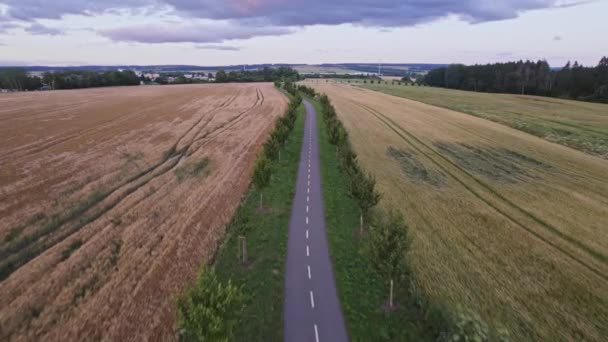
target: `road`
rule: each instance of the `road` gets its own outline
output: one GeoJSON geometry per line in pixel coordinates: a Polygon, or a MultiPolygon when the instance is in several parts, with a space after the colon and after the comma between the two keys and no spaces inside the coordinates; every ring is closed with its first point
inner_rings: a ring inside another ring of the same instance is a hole
{"type": "Polygon", "coordinates": [[[302,148],[295,195],[290,219],[285,279],[284,324],[284,341],[289,342],[308,341],[335,342],[348,341],[346,330],[340,304],[338,299],[328,247],[325,228],[321,186],[320,163],[317,131],[316,127],[317,114],[311,103],[304,100],[306,111],[304,142],[302,148]]]}

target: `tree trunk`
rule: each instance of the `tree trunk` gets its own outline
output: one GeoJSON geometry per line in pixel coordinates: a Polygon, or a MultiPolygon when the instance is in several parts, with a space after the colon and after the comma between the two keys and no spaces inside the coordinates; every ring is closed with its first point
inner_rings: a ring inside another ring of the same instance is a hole
{"type": "Polygon", "coordinates": [[[394,285],[393,283],[393,279],[391,279],[390,282],[390,291],[389,302],[390,308],[393,308],[393,289],[394,285]]]}
{"type": "Polygon", "coordinates": [[[363,214],[361,211],[360,218],[360,233],[362,236],[363,232],[363,214]]]}

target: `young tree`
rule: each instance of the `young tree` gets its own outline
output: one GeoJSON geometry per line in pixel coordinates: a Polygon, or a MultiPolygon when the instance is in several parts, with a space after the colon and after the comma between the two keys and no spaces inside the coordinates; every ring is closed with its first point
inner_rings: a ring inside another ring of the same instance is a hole
{"type": "Polygon", "coordinates": [[[394,210],[391,210],[386,213],[380,212],[370,229],[370,233],[368,245],[368,252],[376,272],[386,279],[390,281],[389,300],[389,306],[394,308],[394,281],[400,279],[409,274],[409,268],[407,262],[406,255],[410,247],[409,230],[402,215],[394,210]]]}
{"type": "Polygon", "coordinates": [[[351,192],[353,196],[357,201],[360,211],[360,233],[363,234],[363,229],[364,219],[368,214],[371,208],[378,204],[381,196],[375,188],[375,179],[371,173],[366,175],[356,167],[357,171],[352,173],[350,178],[351,182],[351,192]]]}
{"type": "Polygon", "coordinates": [[[243,310],[243,295],[240,288],[233,285],[230,281],[226,284],[221,283],[213,269],[201,271],[194,285],[187,288],[184,294],[178,298],[177,304],[182,338],[188,341],[232,341],[234,329],[239,322],[240,316],[243,310]]]}
{"type": "Polygon", "coordinates": [[[253,181],[254,185],[260,192],[260,209],[264,208],[263,207],[263,194],[262,190],[267,186],[270,181],[271,173],[271,169],[269,160],[262,154],[257,160],[253,175],[253,181]]]}

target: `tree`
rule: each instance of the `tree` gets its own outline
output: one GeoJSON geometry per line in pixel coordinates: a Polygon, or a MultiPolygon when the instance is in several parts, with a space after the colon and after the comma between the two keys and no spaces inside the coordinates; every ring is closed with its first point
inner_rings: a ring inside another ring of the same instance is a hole
{"type": "Polygon", "coordinates": [[[227,284],[221,283],[213,269],[203,270],[199,274],[194,285],[188,287],[183,295],[178,298],[177,304],[182,338],[188,341],[232,341],[234,329],[238,323],[244,307],[241,289],[233,285],[229,280],[227,284]]]}
{"type": "Polygon", "coordinates": [[[375,271],[390,282],[389,303],[390,308],[394,307],[393,299],[394,281],[399,280],[409,274],[409,267],[407,263],[406,255],[409,250],[410,245],[409,230],[402,215],[394,210],[389,210],[387,213],[381,212],[377,215],[373,224],[370,229],[370,233],[367,251],[371,259],[375,271]]]}
{"type": "Polygon", "coordinates": [[[220,70],[216,73],[215,82],[219,83],[223,83],[228,82],[228,77],[225,71],[224,70],[220,70]]]}
{"type": "Polygon", "coordinates": [[[269,184],[271,175],[271,169],[270,162],[265,155],[261,155],[257,160],[252,179],[255,187],[260,191],[260,209],[264,208],[263,207],[263,194],[262,190],[269,184]]]}
{"type": "Polygon", "coordinates": [[[363,233],[363,225],[365,217],[368,215],[370,209],[377,205],[381,196],[375,189],[375,179],[371,173],[367,175],[360,171],[359,172],[358,166],[350,177],[351,185],[351,193],[356,200],[360,210],[360,232],[363,233]]]}

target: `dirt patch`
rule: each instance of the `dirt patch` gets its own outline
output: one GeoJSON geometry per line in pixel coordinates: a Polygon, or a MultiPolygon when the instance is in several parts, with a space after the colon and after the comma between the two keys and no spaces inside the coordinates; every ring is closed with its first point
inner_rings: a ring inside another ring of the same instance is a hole
{"type": "Polygon", "coordinates": [[[439,171],[426,167],[417,157],[417,153],[411,150],[399,149],[390,145],[386,150],[386,154],[397,162],[398,162],[402,171],[415,183],[425,183],[437,187],[443,186],[446,182],[445,176],[439,171]]]}
{"type": "Polygon", "coordinates": [[[537,177],[533,171],[536,169],[550,169],[550,166],[531,157],[503,148],[499,148],[475,146],[467,144],[457,144],[442,142],[437,142],[433,144],[441,153],[447,156],[455,162],[461,167],[472,173],[486,177],[494,181],[509,183],[514,183],[528,179],[533,179],[537,177]]]}

